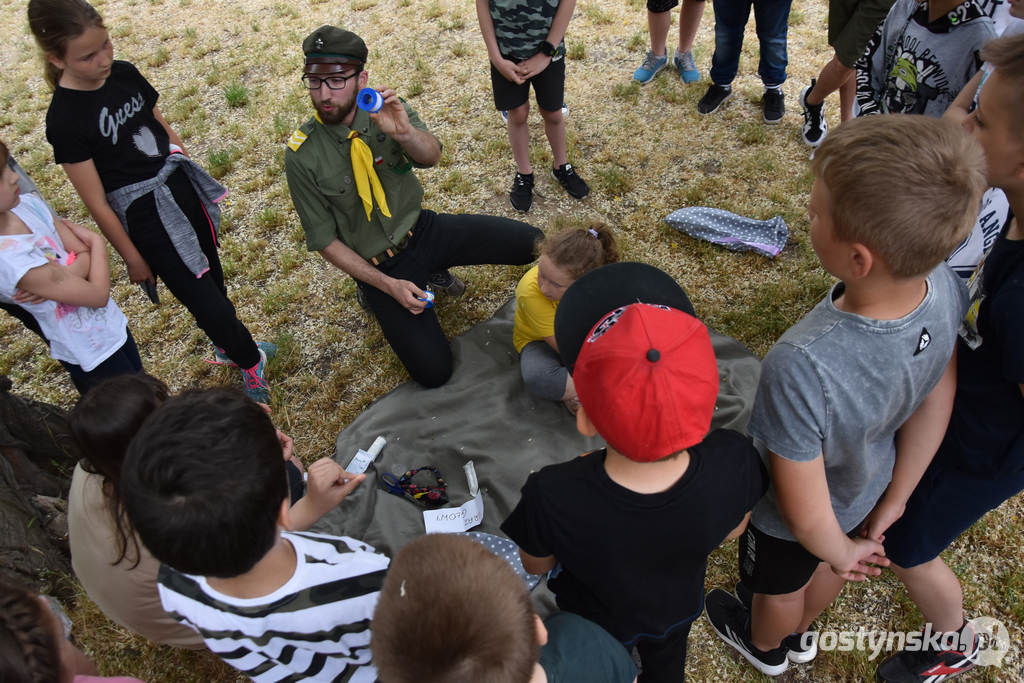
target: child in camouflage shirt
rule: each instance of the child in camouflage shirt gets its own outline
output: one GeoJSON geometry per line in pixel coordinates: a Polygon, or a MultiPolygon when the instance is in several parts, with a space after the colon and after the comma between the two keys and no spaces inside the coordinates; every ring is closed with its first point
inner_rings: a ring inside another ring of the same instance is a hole
{"type": "Polygon", "coordinates": [[[506,116],[510,143],[518,170],[509,196],[514,209],[527,213],[532,204],[534,180],[529,154],[529,131],[527,124],[529,109],[529,89],[532,82],[553,156],[552,175],[573,198],[581,199],[589,194],[589,187],[567,161],[565,125],[563,111],[565,68],[564,34],[576,4],[575,0],[476,0],[477,14],[491,64],[491,77],[496,108],[506,116]]]}

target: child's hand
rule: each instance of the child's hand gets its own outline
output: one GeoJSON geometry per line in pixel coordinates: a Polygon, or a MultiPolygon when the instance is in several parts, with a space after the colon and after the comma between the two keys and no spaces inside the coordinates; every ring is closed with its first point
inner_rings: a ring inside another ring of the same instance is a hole
{"type": "Polygon", "coordinates": [[[545,54],[541,53],[537,53],[525,61],[521,62],[517,65],[517,70],[522,79],[520,83],[541,73],[551,64],[552,58],[545,54]]]}
{"type": "Polygon", "coordinates": [[[862,581],[871,576],[878,576],[881,572],[881,567],[889,566],[890,562],[884,555],[884,548],[880,542],[866,538],[849,539],[844,557],[840,559],[840,564],[830,564],[833,573],[849,581],[862,581]]]}
{"type": "Polygon", "coordinates": [[[524,84],[525,80],[521,74],[519,69],[519,65],[509,60],[500,57],[496,62],[492,60],[492,64],[505,79],[518,85],[524,84]]]}
{"type": "MultiPolygon", "coordinates": [[[[294,455],[294,443],[292,438],[279,430],[276,430],[276,434],[280,444],[281,444],[283,457],[286,462],[291,462],[296,466],[300,473],[304,473],[305,469],[300,459],[294,455]]],[[[259,404],[269,415],[270,411],[269,407],[263,404],[259,404]]]]}
{"type": "Polygon", "coordinates": [[[155,277],[147,263],[140,255],[137,260],[126,261],[126,265],[131,283],[139,283],[147,281],[155,283],[155,277]]]}
{"type": "Polygon", "coordinates": [[[43,303],[48,300],[46,298],[26,291],[19,288],[15,290],[15,292],[12,298],[17,304],[27,304],[31,305],[43,303]]]}
{"type": "Polygon", "coordinates": [[[325,457],[311,464],[308,469],[307,494],[318,518],[338,505],[366,478],[365,474],[354,474],[346,472],[340,465],[331,459],[325,457]]]}
{"type": "Polygon", "coordinates": [[[872,539],[880,543],[884,541],[884,532],[901,517],[905,510],[905,505],[889,502],[884,496],[868,516],[862,528],[861,535],[867,538],[872,539]]]}

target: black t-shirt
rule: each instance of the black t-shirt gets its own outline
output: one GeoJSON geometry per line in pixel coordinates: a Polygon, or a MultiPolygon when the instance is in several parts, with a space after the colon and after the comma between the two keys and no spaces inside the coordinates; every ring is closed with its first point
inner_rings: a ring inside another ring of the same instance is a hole
{"type": "Polygon", "coordinates": [[[977,330],[981,340],[981,345],[972,350],[961,338],[958,348],[958,383],[953,412],[944,442],[936,458],[941,463],[961,471],[988,477],[1024,477],[1024,399],[1018,386],[1024,382],[1024,240],[1006,240],[1004,233],[993,245],[981,268],[981,299],[977,315],[977,330]]]}
{"type": "Polygon", "coordinates": [[[623,643],[632,644],[640,637],[660,638],[675,626],[695,619],[701,611],[707,557],[738,524],[766,490],[768,478],[758,454],[747,437],[729,430],[715,430],[689,451],[690,467],[670,489],[656,494],[638,494],[611,481],[604,468],[606,452],[602,449],[564,463],[550,465],[531,475],[523,487],[521,500],[500,528],[527,553],[539,557],[555,555],[563,570],[548,582],[560,607],[596,622],[623,643]]]}
{"type": "Polygon", "coordinates": [[[108,78],[98,90],[85,91],[56,87],[46,117],[46,136],[53,148],[55,163],[74,163],[92,159],[106,192],[155,176],[162,167],[169,150],[169,139],[166,131],[153,114],[159,95],[133,65],[124,61],[114,61],[108,78]]]}

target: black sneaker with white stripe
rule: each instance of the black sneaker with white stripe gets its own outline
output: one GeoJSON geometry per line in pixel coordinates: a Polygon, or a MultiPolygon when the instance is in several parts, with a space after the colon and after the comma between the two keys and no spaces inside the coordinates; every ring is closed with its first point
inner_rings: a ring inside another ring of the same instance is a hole
{"type": "MultiPolygon", "coordinates": [[[[812,661],[816,656],[818,651],[817,644],[817,635],[809,631],[804,633],[795,633],[788,636],[784,639],[782,644],[787,650],[787,657],[791,663],[806,663],[812,661]],[[807,636],[808,632],[813,635],[807,636]]],[[[748,612],[752,612],[753,591],[741,581],[734,586],[734,595],[748,612]]]]}
{"type": "Polygon", "coordinates": [[[761,651],[752,644],[750,636],[750,614],[737,597],[721,589],[714,589],[708,593],[705,599],[705,607],[708,620],[712,627],[723,640],[730,645],[759,671],[769,676],[777,676],[785,672],[789,664],[788,649],[785,643],[770,651],[761,651]]]}

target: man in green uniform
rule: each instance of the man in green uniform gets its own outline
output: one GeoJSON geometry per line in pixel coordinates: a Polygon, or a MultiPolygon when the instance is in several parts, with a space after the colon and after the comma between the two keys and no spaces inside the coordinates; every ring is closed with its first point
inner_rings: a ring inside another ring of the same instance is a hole
{"type": "Polygon", "coordinates": [[[368,84],[366,45],[358,35],[332,26],[321,26],[303,41],[305,60],[303,78],[316,114],[293,133],[287,145],[285,164],[290,193],[306,235],[307,248],[354,278],[388,341],[415,381],[429,388],[443,385],[452,373],[451,351],[424,290],[434,274],[450,278],[445,271],[452,266],[478,264],[525,264],[533,261],[535,244],[543,235],[538,229],[521,222],[494,216],[438,214],[421,208],[423,189],[411,167],[430,168],[440,159],[441,145],[415,113],[391,88],[377,88],[384,102],[380,110],[371,114],[356,107],[356,94],[368,84]]]}

